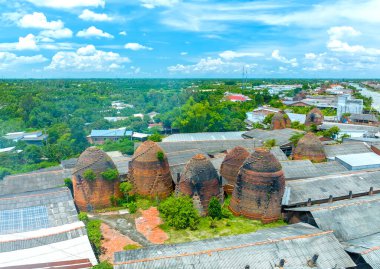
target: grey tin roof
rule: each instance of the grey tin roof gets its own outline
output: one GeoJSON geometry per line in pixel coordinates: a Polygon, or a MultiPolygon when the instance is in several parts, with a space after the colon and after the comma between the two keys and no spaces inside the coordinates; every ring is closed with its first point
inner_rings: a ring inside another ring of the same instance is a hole
{"type": "Polygon", "coordinates": [[[339,155],[346,155],[350,154],[363,153],[372,152],[372,151],[369,146],[366,145],[366,143],[360,142],[351,142],[347,143],[338,144],[330,145],[324,145],[324,147],[325,153],[327,158],[332,159],[339,155]]]}
{"type": "Polygon", "coordinates": [[[271,139],[275,139],[277,145],[282,146],[288,144],[289,142],[290,137],[295,133],[303,133],[305,132],[299,130],[286,128],[287,129],[271,130],[254,129],[252,130],[244,133],[242,137],[249,138],[256,140],[259,145],[260,145],[267,140],[271,139]]]}
{"type": "Polygon", "coordinates": [[[345,248],[346,252],[358,254],[364,259],[364,261],[368,264],[374,269],[380,269],[380,232],[372,235],[348,241],[343,244],[348,247],[345,248]]]}
{"type": "Polygon", "coordinates": [[[17,233],[41,229],[42,228],[54,227],[75,222],[78,221],[77,213],[71,193],[65,186],[61,188],[57,188],[11,195],[0,196],[0,235],[3,234],[17,233]]]}
{"type": "Polygon", "coordinates": [[[331,127],[336,126],[342,131],[352,131],[375,132],[375,133],[379,131],[379,127],[365,125],[349,124],[342,123],[328,122],[323,122],[323,124],[319,126],[319,129],[322,130],[330,129],[331,127]]]}
{"type": "Polygon", "coordinates": [[[380,194],[376,194],[371,196],[366,196],[350,199],[306,207],[304,207],[289,209],[291,211],[298,211],[309,212],[312,214],[313,218],[320,229],[326,231],[332,230],[337,238],[341,241],[347,241],[367,236],[376,233],[380,233],[380,214],[378,213],[380,209],[380,194]]]}
{"type": "Polygon", "coordinates": [[[114,151],[112,152],[106,152],[107,155],[111,158],[115,165],[120,175],[124,175],[128,174],[129,168],[129,163],[133,157],[124,155],[120,152],[118,151],[114,151]]]}
{"type": "Polygon", "coordinates": [[[334,198],[343,197],[347,197],[350,191],[354,194],[366,194],[372,186],[375,192],[376,191],[380,190],[380,170],[371,171],[349,172],[337,175],[331,175],[319,177],[287,181],[282,204],[286,206],[292,206],[306,204],[309,198],[314,202],[328,200],[331,194],[334,198]]]}
{"type": "Polygon", "coordinates": [[[377,115],[371,114],[351,114],[350,117],[351,120],[364,121],[369,121],[378,122],[378,120],[376,116],[377,115]]]}
{"type": "Polygon", "coordinates": [[[286,161],[281,161],[282,168],[284,172],[285,178],[289,180],[294,179],[296,179],[314,177],[321,175],[320,171],[316,168],[310,160],[290,160],[286,161]]]}
{"type": "MultiPolygon", "coordinates": [[[[211,141],[213,140],[207,141],[195,141],[173,142],[162,142],[158,143],[161,148],[167,153],[171,152],[187,150],[192,149],[198,149],[208,154],[213,154],[223,152],[227,150],[231,149],[237,146],[240,146],[248,149],[253,148],[258,145],[257,141],[249,139],[235,139],[233,140],[221,140],[211,141]]],[[[136,142],[136,146],[140,145],[136,142]]]]}
{"type": "Polygon", "coordinates": [[[295,224],[283,227],[263,230],[253,233],[235,236],[223,237],[174,245],[161,245],[138,250],[123,252],[118,252],[114,254],[114,269],[134,268],[138,269],[147,268],[151,269],[160,268],[198,268],[202,269],[211,268],[233,268],[245,268],[248,264],[251,269],[273,269],[279,263],[281,259],[285,259],[285,268],[307,268],[307,263],[315,254],[319,255],[316,268],[332,268],[335,266],[342,268],[356,266],[331,232],[323,232],[307,224],[295,224]]]}
{"type": "Polygon", "coordinates": [[[23,174],[13,175],[7,176],[2,180],[0,180],[0,195],[13,194],[26,192],[46,189],[53,188],[64,185],[64,178],[71,178],[72,173],[72,169],[61,169],[59,170],[50,171],[38,172],[40,171],[23,174]]]}
{"type": "Polygon", "coordinates": [[[184,141],[182,142],[191,141],[202,141],[223,140],[232,140],[243,139],[241,135],[245,132],[240,131],[238,132],[212,132],[190,133],[183,133],[170,135],[162,140],[164,141],[162,142],[179,142],[184,141]]]}
{"type": "Polygon", "coordinates": [[[319,163],[315,163],[313,164],[316,168],[319,171],[320,175],[326,175],[337,174],[348,171],[344,166],[339,163],[335,161],[329,161],[327,162],[319,163]]]}

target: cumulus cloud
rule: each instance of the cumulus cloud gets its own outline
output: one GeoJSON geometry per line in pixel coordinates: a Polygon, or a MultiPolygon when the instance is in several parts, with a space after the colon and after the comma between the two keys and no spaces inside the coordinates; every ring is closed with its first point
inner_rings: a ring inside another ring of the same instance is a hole
{"type": "Polygon", "coordinates": [[[29,2],[37,6],[47,7],[56,8],[66,8],[85,7],[104,7],[105,5],[105,0],[26,0],[29,2]]]}
{"type": "Polygon", "coordinates": [[[188,55],[188,52],[181,52],[180,55],[183,56],[188,55]]]}
{"type": "Polygon", "coordinates": [[[165,7],[169,7],[174,6],[174,5],[179,3],[181,1],[179,0],[140,0],[141,5],[146,8],[151,9],[157,7],[161,7],[161,6],[165,7]]]}
{"type": "Polygon", "coordinates": [[[293,67],[297,67],[298,65],[297,59],[296,58],[288,59],[283,56],[280,55],[280,51],[278,50],[274,50],[272,53],[272,58],[280,62],[291,65],[293,67]]]}
{"type": "Polygon", "coordinates": [[[240,52],[228,50],[219,54],[220,57],[227,60],[232,60],[236,58],[247,57],[256,57],[263,56],[263,54],[262,53],[252,52],[240,52]]]}
{"type": "Polygon", "coordinates": [[[5,69],[11,66],[22,64],[30,64],[41,63],[47,61],[48,59],[41,55],[27,56],[17,56],[16,54],[7,52],[0,52],[0,69],[5,69]]]}
{"type": "Polygon", "coordinates": [[[73,33],[70,29],[66,28],[61,28],[63,29],[51,30],[45,30],[40,32],[39,35],[40,36],[42,41],[44,41],[43,38],[51,38],[55,39],[70,38],[72,37],[73,33]]]}
{"type": "Polygon", "coordinates": [[[19,50],[36,50],[37,48],[36,39],[34,35],[32,34],[28,34],[27,36],[23,37],[19,37],[19,41],[16,45],[16,49],[19,50]]]}
{"type": "Polygon", "coordinates": [[[255,64],[248,65],[243,63],[223,61],[221,58],[213,58],[210,57],[206,58],[202,58],[198,63],[191,65],[185,65],[179,64],[167,67],[167,70],[171,73],[177,73],[190,74],[194,73],[203,74],[224,74],[241,72],[241,69],[243,66],[247,68],[252,68],[256,66],[255,64]]]}
{"type": "Polygon", "coordinates": [[[122,31],[118,33],[120,34],[118,35],[125,36],[127,35],[126,31],[122,31]]]}
{"type": "Polygon", "coordinates": [[[68,51],[70,52],[61,51],[57,52],[53,57],[50,65],[46,67],[46,69],[55,70],[72,70],[95,71],[111,71],[115,69],[123,68],[123,64],[130,62],[129,57],[123,57],[117,53],[98,50],[92,45],[88,45],[80,48],[76,51],[68,51]]]}
{"type": "Polygon", "coordinates": [[[125,49],[129,49],[134,51],[143,50],[153,50],[153,48],[142,45],[138,43],[126,43],[124,47],[125,49]]]}
{"type": "Polygon", "coordinates": [[[22,17],[18,22],[19,27],[28,28],[49,29],[56,30],[54,29],[59,29],[63,28],[63,22],[60,20],[55,21],[51,21],[49,22],[44,14],[45,13],[38,12],[34,12],[31,14],[27,14],[22,17]]]}
{"type": "Polygon", "coordinates": [[[338,27],[331,27],[327,32],[329,36],[329,39],[327,43],[327,48],[332,51],[337,52],[343,52],[357,54],[355,53],[361,54],[380,55],[380,49],[371,48],[367,48],[361,45],[351,45],[341,39],[352,37],[358,37],[361,33],[350,26],[340,26],[338,27]]]}
{"type": "Polygon", "coordinates": [[[94,37],[100,38],[98,37],[110,38],[114,38],[114,36],[108,33],[103,31],[104,30],[99,29],[94,26],[89,27],[80,31],[75,35],[78,37],[83,37],[87,38],[94,37]]]}
{"type": "Polygon", "coordinates": [[[103,13],[96,13],[87,9],[85,9],[79,16],[80,19],[87,21],[111,21],[114,19],[110,17],[107,14],[103,13]]]}

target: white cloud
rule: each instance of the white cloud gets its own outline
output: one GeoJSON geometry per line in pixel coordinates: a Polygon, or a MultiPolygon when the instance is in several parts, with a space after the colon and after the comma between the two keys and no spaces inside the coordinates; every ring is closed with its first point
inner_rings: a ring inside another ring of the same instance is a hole
{"type": "Polygon", "coordinates": [[[56,8],[65,8],[86,7],[104,7],[105,5],[105,0],[26,0],[31,3],[32,3],[37,6],[47,7],[56,8]]]}
{"type": "Polygon", "coordinates": [[[85,9],[79,16],[80,19],[87,21],[111,21],[114,19],[110,17],[107,14],[103,13],[96,13],[87,9],[85,9]]]}
{"type": "Polygon", "coordinates": [[[123,64],[130,62],[129,57],[123,57],[117,53],[98,50],[92,45],[88,45],[80,48],[76,51],[72,51],[68,52],[60,51],[54,55],[50,64],[46,69],[57,70],[73,70],[96,71],[111,71],[115,69],[123,68],[123,64]]]}
{"type": "Polygon", "coordinates": [[[17,56],[16,54],[7,52],[0,52],[0,69],[5,69],[11,66],[22,64],[30,64],[41,63],[47,61],[48,59],[41,55],[27,56],[17,56]]]}
{"type": "Polygon", "coordinates": [[[127,35],[126,31],[122,31],[118,33],[120,34],[118,35],[125,36],[127,35]]]}
{"type": "Polygon", "coordinates": [[[329,36],[329,39],[327,44],[327,48],[332,51],[337,52],[343,52],[355,54],[361,54],[380,55],[380,49],[371,48],[367,48],[361,45],[351,45],[341,40],[345,38],[356,37],[362,34],[350,26],[340,26],[338,27],[331,27],[327,32],[329,36]]]}
{"type": "Polygon", "coordinates": [[[23,37],[19,37],[19,41],[16,45],[16,49],[19,50],[36,50],[37,48],[36,40],[34,35],[32,34],[28,34],[27,36],[23,37]]]}
{"type": "Polygon", "coordinates": [[[288,59],[283,56],[280,55],[280,51],[278,50],[274,50],[272,53],[272,58],[276,60],[286,64],[290,64],[293,67],[297,67],[298,65],[297,59],[296,58],[288,59]]]}
{"type": "Polygon", "coordinates": [[[153,48],[142,45],[138,43],[126,43],[124,47],[125,49],[129,49],[134,51],[141,50],[153,50],[153,48]]]}
{"type": "Polygon", "coordinates": [[[250,65],[242,63],[236,62],[226,62],[219,58],[213,58],[209,57],[207,58],[202,58],[198,63],[191,65],[185,65],[179,64],[172,66],[170,66],[166,69],[171,73],[175,73],[190,74],[194,73],[203,74],[219,74],[240,73],[243,66],[247,68],[252,68],[256,66],[256,64],[250,64],[250,65]]]}
{"type": "Polygon", "coordinates": [[[157,7],[162,7],[160,6],[167,7],[171,7],[180,2],[180,0],[140,0],[141,5],[146,8],[151,9],[157,7]]]}
{"type": "Polygon", "coordinates": [[[306,53],[305,55],[305,59],[314,59],[318,56],[314,53],[306,53]]]}
{"type": "Polygon", "coordinates": [[[104,30],[99,29],[94,26],[92,26],[90,27],[82,30],[78,32],[76,36],[81,37],[89,38],[91,37],[95,37],[114,38],[114,36],[110,34],[103,31],[104,30]]]}
{"type": "Polygon", "coordinates": [[[39,12],[33,12],[35,13],[25,15],[18,21],[18,25],[23,28],[28,28],[49,29],[53,29],[51,30],[59,29],[63,28],[64,23],[60,20],[48,22],[46,17],[43,13],[39,12]]]}
{"type": "Polygon", "coordinates": [[[188,55],[188,52],[182,52],[179,54],[183,56],[188,55]]]}
{"type": "Polygon", "coordinates": [[[66,28],[61,28],[63,29],[51,30],[45,30],[40,32],[39,35],[41,37],[41,41],[44,41],[43,38],[51,38],[55,39],[70,38],[72,37],[73,33],[70,29],[66,28]]]}
{"type": "Polygon", "coordinates": [[[219,54],[220,57],[226,60],[232,60],[236,58],[247,57],[259,57],[264,55],[262,53],[252,52],[240,52],[228,50],[219,54]]]}

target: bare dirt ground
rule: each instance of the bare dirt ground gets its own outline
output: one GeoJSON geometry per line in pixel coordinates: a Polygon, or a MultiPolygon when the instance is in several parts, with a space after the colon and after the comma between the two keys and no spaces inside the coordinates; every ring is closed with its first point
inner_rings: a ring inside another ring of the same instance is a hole
{"type": "Polygon", "coordinates": [[[135,219],[136,230],[140,233],[144,235],[147,240],[154,244],[162,244],[169,238],[168,235],[158,226],[163,223],[162,222],[161,218],[159,217],[159,213],[156,207],[151,207],[150,209],[141,211],[142,216],[138,218],[135,219]]]}
{"type": "Polygon", "coordinates": [[[131,239],[127,236],[112,228],[108,225],[102,222],[101,227],[101,231],[104,238],[102,241],[102,247],[104,251],[104,253],[100,256],[100,260],[103,261],[108,261],[113,264],[113,256],[114,252],[123,251],[123,248],[127,245],[133,245],[142,246],[131,239]]]}

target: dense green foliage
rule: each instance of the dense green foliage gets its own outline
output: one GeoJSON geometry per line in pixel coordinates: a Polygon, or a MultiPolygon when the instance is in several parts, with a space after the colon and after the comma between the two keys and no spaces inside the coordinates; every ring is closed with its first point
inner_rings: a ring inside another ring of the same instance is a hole
{"type": "Polygon", "coordinates": [[[221,205],[219,201],[216,197],[212,197],[209,203],[208,210],[208,214],[211,218],[216,219],[221,219],[223,216],[222,209],[221,205]]]}
{"type": "Polygon", "coordinates": [[[188,196],[181,195],[179,196],[172,196],[168,198],[161,203],[158,208],[166,224],[177,229],[185,229],[189,227],[192,229],[196,229],[200,219],[198,212],[194,207],[192,199],[188,196]]]}
{"type": "Polygon", "coordinates": [[[290,138],[289,140],[292,144],[295,148],[296,147],[299,141],[305,134],[303,133],[294,132],[290,138]]]}
{"type": "Polygon", "coordinates": [[[89,181],[94,181],[96,178],[96,174],[92,169],[88,169],[84,171],[83,175],[84,179],[88,180],[89,181]]]}
{"type": "Polygon", "coordinates": [[[134,152],[134,142],[127,138],[116,141],[106,140],[106,142],[102,145],[99,147],[101,148],[105,151],[107,152],[112,151],[119,151],[123,153],[123,154],[132,155],[134,152]]]}
{"type": "Polygon", "coordinates": [[[99,256],[101,253],[101,242],[102,236],[100,227],[101,225],[101,221],[99,220],[89,220],[86,225],[86,226],[88,237],[95,253],[95,255],[99,256]]]}
{"type": "Polygon", "coordinates": [[[116,170],[118,169],[112,169],[110,168],[105,171],[101,173],[101,174],[103,178],[104,179],[108,181],[114,181],[118,179],[119,175],[118,171],[116,170]]]}
{"type": "Polygon", "coordinates": [[[165,156],[163,152],[162,151],[158,151],[157,154],[157,158],[159,161],[163,161],[165,156]]]}
{"type": "Polygon", "coordinates": [[[156,142],[161,142],[162,140],[162,135],[159,134],[159,133],[155,133],[153,134],[150,136],[149,136],[148,140],[156,142]]]}

